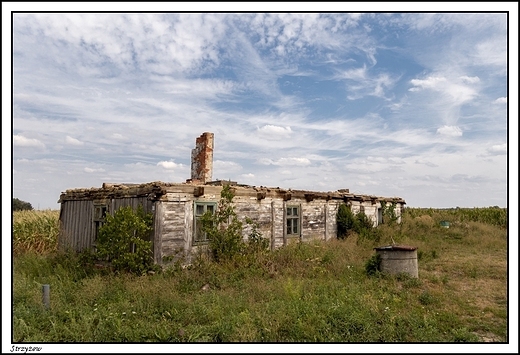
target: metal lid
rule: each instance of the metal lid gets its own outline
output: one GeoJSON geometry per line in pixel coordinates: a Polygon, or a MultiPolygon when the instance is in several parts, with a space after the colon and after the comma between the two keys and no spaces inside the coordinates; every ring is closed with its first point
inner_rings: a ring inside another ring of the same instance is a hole
{"type": "Polygon", "coordinates": [[[374,248],[374,250],[386,250],[405,251],[413,251],[417,249],[419,247],[404,245],[386,245],[388,246],[383,246],[374,248]]]}

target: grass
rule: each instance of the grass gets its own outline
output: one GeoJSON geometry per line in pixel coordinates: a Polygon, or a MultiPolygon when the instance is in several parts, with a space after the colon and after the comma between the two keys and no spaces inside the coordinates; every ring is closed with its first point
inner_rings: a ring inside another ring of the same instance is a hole
{"type": "Polygon", "coordinates": [[[153,275],[141,276],[111,273],[83,265],[80,256],[55,252],[42,253],[38,248],[27,247],[15,255],[13,262],[13,342],[319,342],[507,342],[507,230],[498,225],[475,221],[459,222],[454,214],[449,229],[441,228],[438,222],[446,216],[427,213],[416,215],[414,209],[404,215],[400,226],[381,226],[381,239],[378,243],[352,235],[345,240],[290,245],[270,253],[238,257],[230,261],[218,264],[201,255],[188,269],[177,265],[153,275]],[[366,276],[365,263],[373,254],[373,247],[391,242],[391,237],[398,243],[419,246],[419,280],[402,275],[366,276]],[[41,284],[51,284],[51,307],[46,311],[42,305],[41,284]]]}

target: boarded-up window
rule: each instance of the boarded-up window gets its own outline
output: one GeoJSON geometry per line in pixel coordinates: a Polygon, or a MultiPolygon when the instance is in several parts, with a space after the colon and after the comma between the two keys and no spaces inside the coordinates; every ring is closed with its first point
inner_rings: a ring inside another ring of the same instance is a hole
{"type": "Polygon", "coordinates": [[[298,206],[286,206],[286,232],[287,236],[299,236],[300,234],[300,207],[298,206]]]}
{"type": "Polygon", "coordinates": [[[105,204],[95,204],[94,207],[93,221],[95,225],[95,240],[97,240],[98,235],[100,227],[104,224],[106,215],[108,211],[108,206],[105,204]]]}
{"type": "Polygon", "coordinates": [[[214,214],[216,209],[216,203],[212,202],[195,202],[194,209],[194,231],[193,244],[200,244],[208,242],[207,238],[206,233],[203,232],[202,227],[202,220],[201,222],[202,217],[205,213],[209,213],[214,214]]]}

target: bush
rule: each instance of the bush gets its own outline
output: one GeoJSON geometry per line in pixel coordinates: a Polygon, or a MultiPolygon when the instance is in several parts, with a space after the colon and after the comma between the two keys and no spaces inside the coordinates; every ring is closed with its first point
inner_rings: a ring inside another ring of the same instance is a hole
{"type": "Polygon", "coordinates": [[[269,239],[263,238],[261,233],[258,230],[258,224],[252,220],[246,217],[246,223],[251,226],[251,232],[250,230],[247,246],[247,251],[250,253],[255,253],[267,251],[269,249],[270,243],[269,239]]]}
{"type": "Polygon", "coordinates": [[[33,210],[33,209],[32,205],[28,202],[23,201],[18,199],[19,198],[13,198],[12,201],[12,210],[14,211],[33,210]]]}
{"type": "Polygon", "coordinates": [[[391,225],[395,224],[398,220],[398,217],[396,211],[396,204],[397,203],[393,202],[389,205],[385,204],[387,203],[383,201],[382,200],[381,205],[383,217],[383,222],[391,225]]]}
{"type": "Polygon", "coordinates": [[[365,264],[365,268],[366,274],[370,276],[373,275],[377,274],[381,269],[381,258],[380,254],[374,254],[365,264]]]}
{"type": "Polygon", "coordinates": [[[130,206],[120,208],[112,215],[107,214],[105,222],[99,231],[99,236],[97,242],[97,257],[110,261],[114,270],[141,273],[151,269],[153,265],[152,249],[152,242],[144,239],[149,239],[149,234],[152,230],[152,223],[153,219],[152,214],[145,214],[141,205],[135,212],[130,206]]]}
{"type": "Polygon", "coordinates": [[[244,250],[245,244],[242,239],[243,223],[239,221],[232,204],[234,193],[229,185],[225,185],[221,192],[221,198],[217,210],[214,215],[207,211],[202,217],[202,229],[209,239],[209,249],[214,259],[218,262],[226,259],[230,259],[239,254],[244,250]]]}
{"type": "Polygon", "coordinates": [[[209,251],[216,262],[233,259],[239,255],[254,254],[269,250],[270,239],[263,238],[261,234],[258,230],[258,224],[249,218],[246,218],[246,223],[251,229],[248,235],[248,240],[247,244],[243,241],[244,231],[244,223],[239,220],[232,204],[234,195],[233,191],[229,185],[225,185],[221,192],[221,198],[217,210],[214,215],[207,211],[202,217],[202,231],[206,234],[209,241],[209,251]]]}
{"type": "Polygon", "coordinates": [[[346,204],[341,204],[338,209],[337,216],[337,236],[339,239],[343,239],[347,237],[348,232],[353,229],[356,219],[349,206],[345,205],[346,204]]]}

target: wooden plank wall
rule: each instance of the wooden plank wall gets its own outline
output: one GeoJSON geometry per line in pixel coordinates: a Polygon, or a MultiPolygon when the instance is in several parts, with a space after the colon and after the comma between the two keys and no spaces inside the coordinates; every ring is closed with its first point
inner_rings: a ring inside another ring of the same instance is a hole
{"type": "MultiPolygon", "coordinates": [[[[95,223],[93,219],[95,202],[91,200],[69,200],[61,202],[60,215],[60,219],[61,229],[59,243],[61,248],[79,251],[92,247],[96,237],[95,232],[95,223]]],[[[116,210],[122,207],[129,206],[136,210],[139,205],[142,205],[145,213],[154,213],[154,202],[149,200],[145,197],[132,197],[128,198],[111,199],[104,202],[108,204],[108,213],[113,215],[116,210]]],[[[151,231],[149,240],[153,240],[153,231],[151,231]]]]}
{"type": "Polygon", "coordinates": [[[82,200],[80,201],[66,201],[62,202],[60,212],[60,233],[59,242],[60,248],[67,250],[81,251],[92,246],[94,240],[95,228],[93,220],[94,205],[92,201],[82,200]]]}
{"type": "Polygon", "coordinates": [[[190,200],[189,202],[161,202],[162,215],[161,216],[162,220],[161,235],[161,253],[162,257],[166,257],[171,256],[183,251],[185,248],[185,229],[186,225],[185,220],[185,212],[186,208],[185,204],[193,204],[190,200]]]}

